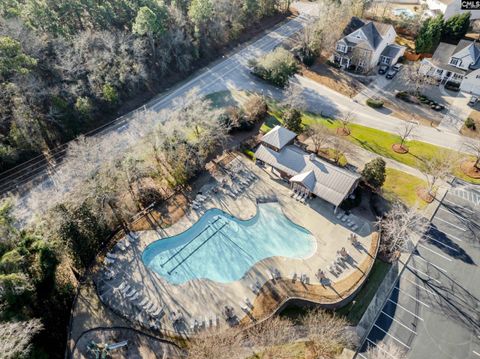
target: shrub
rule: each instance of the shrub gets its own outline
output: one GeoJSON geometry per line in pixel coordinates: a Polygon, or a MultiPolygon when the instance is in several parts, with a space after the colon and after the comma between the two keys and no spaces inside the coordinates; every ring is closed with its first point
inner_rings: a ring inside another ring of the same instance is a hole
{"type": "Polygon", "coordinates": [[[302,121],[301,113],[297,109],[289,108],[284,111],[284,112],[282,116],[283,121],[286,128],[292,131],[297,133],[301,132],[301,119],[302,121]]]}
{"type": "Polygon", "coordinates": [[[116,103],[118,99],[118,93],[116,89],[109,83],[107,83],[103,85],[102,90],[102,95],[104,100],[109,103],[112,104],[116,103]]]}
{"type": "Polygon", "coordinates": [[[253,161],[255,161],[256,160],[255,155],[255,153],[251,150],[247,149],[243,151],[246,156],[247,154],[247,158],[248,157],[253,161]]]}
{"type": "Polygon", "coordinates": [[[297,63],[293,55],[287,50],[279,46],[277,49],[258,60],[254,60],[250,62],[253,74],[280,87],[284,87],[288,82],[290,77],[297,72],[298,68],[297,63]]]}
{"type": "Polygon", "coordinates": [[[326,61],[327,65],[337,68],[337,69],[341,67],[341,65],[336,63],[329,60],[326,61]]]}
{"type": "Polygon", "coordinates": [[[375,108],[379,108],[383,107],[384,103],[382,100],[369,98],[369,99],[366,100],[366,104],[370,107],[375,108]]]}
{"type": "Polygon", "coordinates": [[[382,158],[378,157],[367,163],[366,163],[364,168],[362,172],[362,176],[365,182],[375,189],[379,189],[384,184],[386,177],[386,163],[382,158]]]}
{"type": "Polygon", "coordinates": [[[468,117],[465,121],[465,126],[468,128],[472,130],[476,130],[476,124],[474,120],[472,118],[468,117]]]}

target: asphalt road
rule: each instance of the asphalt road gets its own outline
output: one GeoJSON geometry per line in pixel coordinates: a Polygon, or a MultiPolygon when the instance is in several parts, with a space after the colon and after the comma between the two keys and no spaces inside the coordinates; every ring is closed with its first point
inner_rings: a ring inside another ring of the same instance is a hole
{"type": "MultiPolygon", "coordinates": [[[[430,229],[419,243],[405,268],[356,358],[367,358],[365,351],[368,346],[375,346],[379,341],[392,342],[407,352],[407,357],[413,359],[480,359],[480,353],[480,194],[475,189],[466,187],[456,187],[449,191],[432,220],[430,229]]],[[[385,358],[396,358],[389,353],[385,352],[385,358]]]]}

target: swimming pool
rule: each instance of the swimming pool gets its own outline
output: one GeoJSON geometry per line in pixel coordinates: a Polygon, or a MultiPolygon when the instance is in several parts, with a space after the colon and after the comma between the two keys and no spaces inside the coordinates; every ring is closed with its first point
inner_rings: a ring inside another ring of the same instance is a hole
{"type": "Polygon", "coordinates": [[[399,16],[404,16],[408,18],[413,17],[415,16],[415,12],[412,11],[412,10],[405,8],[397,8],[393,10],[394,15],[399,16]]]}
{"type": "Polygon", "coordinates": [[[240,220],[218,209],[208,210],[192,227],[178,235],[155,241],[146,248],[141,256],[145,265],[173,284],[182,284],[193,279],[209,279],[216,282],[227,283],[241,279],[251,266],[263,259],[274,256],[279,256],[300,259],[310,256],[316,248],[315,238],[304,228],[290,221],[283,213],[278,203],[259,204],[256,216],[246,221],[240,220]]]}

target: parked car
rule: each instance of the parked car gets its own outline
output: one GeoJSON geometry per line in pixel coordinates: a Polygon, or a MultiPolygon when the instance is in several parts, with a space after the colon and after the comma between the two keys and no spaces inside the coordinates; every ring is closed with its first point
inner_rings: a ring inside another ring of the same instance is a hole
{"type": "Polygon", "coordinates": [[[403,66],[402,64],[397,64],[389,68],[391,69],[387,71],[386,76],[387,79],[393,79],[398,72],[400,71],[403,66]]]}
{"type": "Polygon", "coordinates": [[[472,107],[475,106],[479,99],[477,96],[473,95],[472,97],[471,95],[470,101],[469,99],[468,105],[472,107]]]}
{"type": "Polygon", "coordinates": [[[384,65],[380,65],[378,71],[378,73],[382,75],[386,73],[388,71],[389,67],[390,66],[386,65],[382,64],[384,65]]]}
{"type": "Polygon", "coordinates": [[[386,73],[386,78],[389,79],[393,79],[397,73],[398,71],[393,68],[393,67],[386,73]]]}
{"type": "Polygon", "coordinates": [[[399,63],[395,64],[392,68],[396,71],[399,72],[403,67],[403,65],[399,63]]]}

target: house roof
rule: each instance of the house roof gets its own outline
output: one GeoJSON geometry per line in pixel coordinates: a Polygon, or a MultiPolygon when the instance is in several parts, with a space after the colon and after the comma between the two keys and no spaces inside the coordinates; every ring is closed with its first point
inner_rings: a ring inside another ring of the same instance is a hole
{"type": "MultiPolygon", "coordinates": [[[[393,25],[388,24],[370,21],[361,19],[357,17],[352,17],[350,21],[345,28],[343,32],[344,37],[349,35],[357,30],[361,30],[371,48],[376,49],[382,41],[383,37],[393,25]]],[[[348,41],[346,38],[344,41],[348,41]]]]}
{"type": "Polygon", "coordinates": [[[466,48],[468,49],[468,54],[472,59],[473,63],[470,67],[473,69],[478,68],[480,68],[480,45],[477,41],[472,41],[461,39],[455,48],[453,54],[456,54],[466,48]]]}
{"type": "Polygon", "coordinates": [[[279,153],[261,144],[254,154],[256,158],[291,176],[291,182],[301,183],[313,193],[319,197],[337,206],[347,197],[360,178],[358,174],[338,167],[305,152],[298,147],[293,145],[286,146],[279,153]]]}
{"type": "Polygon", "coordinates": [[[431,61],[434,65],[442,69],[458,73],[463,74],[467,73],[468,71],[456,67],[449,64],[450,58],[454,56],[466,48],[468,48],[468,54],[472,59],[474,64],[470,65],[470,69],[480,68],[480,44],[473,41],[465,40],[460,40],[458,44],[454,45],[442,42],[438,46],[433,55],[431,61]]]}
{"type": "Polygon", "coordinates": [[[262,137],[261,141],[264,143],[274,147],[278,149],[281,149],[296,137],[296,133],[293,132],[281,126],[277,125],[275,127],[262,137]]]}
{"type": "Polygon", "coordinates": [[[290,181],[293,182],[300,183],[305,186],[305,187],[311,191],[314,191],[316,179],[313,170],[309,170],[309,171],[301,173],[290,178],[290,181]]]}
{"type": "Polygon", "coordinates": [[[392,44],[390,45],[389,45],[382,51],[381,56],[383,56],[388,57],[394,59],[404,48],[405,47],[393,44],[392,44]]]}

